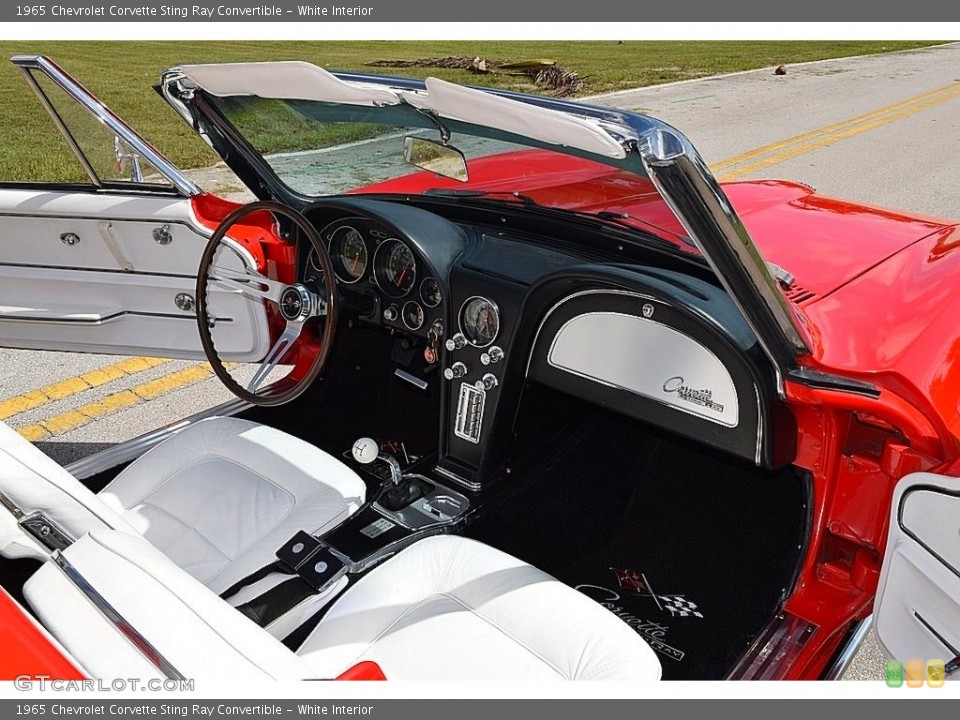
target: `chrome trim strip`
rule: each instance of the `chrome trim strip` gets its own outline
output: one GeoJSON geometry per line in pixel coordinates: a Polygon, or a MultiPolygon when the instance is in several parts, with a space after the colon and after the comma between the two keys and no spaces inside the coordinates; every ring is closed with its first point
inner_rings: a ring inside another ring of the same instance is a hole
{"type": "Polygon", "coordinates": [[[434,472],[441,476],[458,484],[472,491],[479,491],[482,487],[481,483],[465,479],[448,470],[438,465],[434,467],[434,472]]]}
{"type": "Polygon", "coordinates": [[[65,469],[76,478],[81,480],[135,459],[156,445],[194,423],[210,417],[235,415],[253,406],[242,399],[236,398],[215,407],[202,411],[184,419],[144,434],[129,441],[108,448],[67,465],[65,469]]]}
{"type": "Polygon", "coordinates": [[[421,390],[427,390],[430,384],[427,381],[417,377],[399,368],[395,368],[394,375],[400,379],[405,381],[417,388],[421,390]]]}
{"type": "Polygon", "coordinates": [[[840,680],[851,664],[856,654],[872,627],[873,621],[873,614],[856,623],[854,628],[849,634],[837,653],[834,659],[824,673],[822,680],[840,680]]]}
{"type": "Polygon", "coordinates": [[[92,184],[98,188],[102,188],[102,182],[90,164],[88,159],[54,107],[33,76],[25,66],[20,67],[22,73],[41,104],[47,112],[58,131],[77,158],[92,184]]]}
{"type": "Polygon", "coordinates": [[[638,149],[645,169],[658,191],[675,214],[753,330],[776,370],[778,392],[783,396],[783,375],[796,365],[796,355],[810,353],[806,337],[763,257],[717,182],[698,153],[684,136],[673,130],[657,129],[644,137],[638,149]],[[760,299],[760,306],[749,301],[760,299]]]}
{"type": "MultiPolygon", "coordinates": [[[[128,144],[169,181],[182,195],[189,196],[199,195],[203,191],[144,139],[63,70],[47,57],[40,55],[32,56],[16,56],[11,59],[11,63],[24,70],[35,69],[43,72],[56,84],[79,103],[112,132],[128,144]]],[[[84,158],[84,164],[89,173],[92,169],[84,158]]],[[[101,187],[101,182],[94,183],[101,187]]]]}
{"type": "Polygon", "coordinates": [[[175,669],[146,638],[135,629],[82,575],[59,551],[55,551],[51,557],[53,562],[73,584],[120,633],[124,635],[144,657],[169,679],[178,680],[187,679],[175,669]]]}

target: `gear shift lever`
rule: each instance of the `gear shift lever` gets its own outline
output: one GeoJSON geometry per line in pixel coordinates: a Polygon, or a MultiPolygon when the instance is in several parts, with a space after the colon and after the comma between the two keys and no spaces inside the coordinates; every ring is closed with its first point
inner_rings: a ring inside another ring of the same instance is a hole
{"type": "Polygon", "coordinates": [[[371,438],[367,437],[363,437],[354,442],[352,449],[352,454],[354,459],[361,464],[369,464],[379,458],[389,465],[391,472],[391,481],[394,486],[399,486],[402,481],[402,473],[399,463],[393,456],[380,452],[377,442],[371,438]]]}

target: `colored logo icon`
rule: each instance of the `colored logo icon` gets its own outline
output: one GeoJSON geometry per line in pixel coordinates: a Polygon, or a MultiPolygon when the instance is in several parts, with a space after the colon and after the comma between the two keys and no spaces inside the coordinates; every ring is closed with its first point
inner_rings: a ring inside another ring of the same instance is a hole
{"type": "Polygon", "coordinates": [[[943,686],[945,682],[945,663],[941,660],[928,660],[926,664],[926,678],[928,686],[933,688],[943,686]]]}
{"type": "Polygon", "coordinates": [[[885,678],[887,686],[892,688],[901,687],[904,682],[904,666],[902,661],[893,659],[887,659],[885,669],[885,678]]]}
{"type": "Polygon", "coordinates": [[[923,687],[925,676],[925,670],[924,661],[917,659],[910,659],[905,662],[906,676],[906,683],[908,687],[914,688],[923,687]]]}

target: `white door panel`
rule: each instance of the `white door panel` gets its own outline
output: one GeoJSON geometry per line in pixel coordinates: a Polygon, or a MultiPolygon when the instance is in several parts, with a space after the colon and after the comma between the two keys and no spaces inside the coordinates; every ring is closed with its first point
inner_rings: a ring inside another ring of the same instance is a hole
{"type": "MultiPolygon", "coordinates": [[[[0,189],[0,345],[9,347],[123,354],[143,354],[192,359],[204,358],[193,310],[180,310],[175,300],[181,292],[193,297],[199,260],[210,232],[196,222],[188,199],[159,195],[120,195],[89,192],[54,192],[20,189],[0,189]],[[68,234],[80,239],[68,245],[61,238],[68,234]]],[[[224,360],[251,361],[262,358],[270,344],[265,311],[261,305],[232,292],[214,292],[208,300],[218,323],[217,343],[224,360]]]]}
{"type": "Polygon", "coordinates": [[[895,492],[887,547],[882,569],[874,617],[878,642],[890,658],[952,661],[960,647],[960,479],[919,472],[902,479],[895,492]]]}
{"type": "MultiPolygon", "coordinates": [[[[77,271],[55,268],[16,267],[5,269],[0,304],[0,326],[6,346],[33,349],[57,349],[82,352],[107,352],[132,355],[144,354],[187,359],[205,358],[200,342],[194,313],[179,310],[172,300],[180,293],[195,294],[194,278],[101,271],[77,271]]],[[[210,300],[211,313],[217,320],[217,343],[223,359],[244,362],[258,360],[265,355],[269,342],[264,314],[255,310],[258,306],[238,293],[220,292],[210,300]]]]}

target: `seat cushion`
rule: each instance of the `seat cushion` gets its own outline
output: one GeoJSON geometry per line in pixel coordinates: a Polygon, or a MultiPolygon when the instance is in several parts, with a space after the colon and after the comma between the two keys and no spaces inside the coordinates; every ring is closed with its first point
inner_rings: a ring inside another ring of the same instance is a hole
{"type": "Polygon", "coordinates": [[[275,551],[299,530],[320,534],[352,514],[365,500],[365,484],[348,466],[319,449],[286,433],[241,419],[217,417],[194,423],[141,457],[122,472],[99,495],[100,499],[174,562],[216,592],[221,592],[236,582],[275,560],[275,551]]]}
{"type": "Polygon", "coordinates": [[[502,552],[472,540],[450,536],[439,536],[419,541],[365,576],[335,603],[297,653],[322,677],[335,676],[361,660],[376,661],[390,680],[548,680],[553,679],[658,680],[661,666],[651,648],[625,623],[587,597],[546,574],[502,552]]]}

